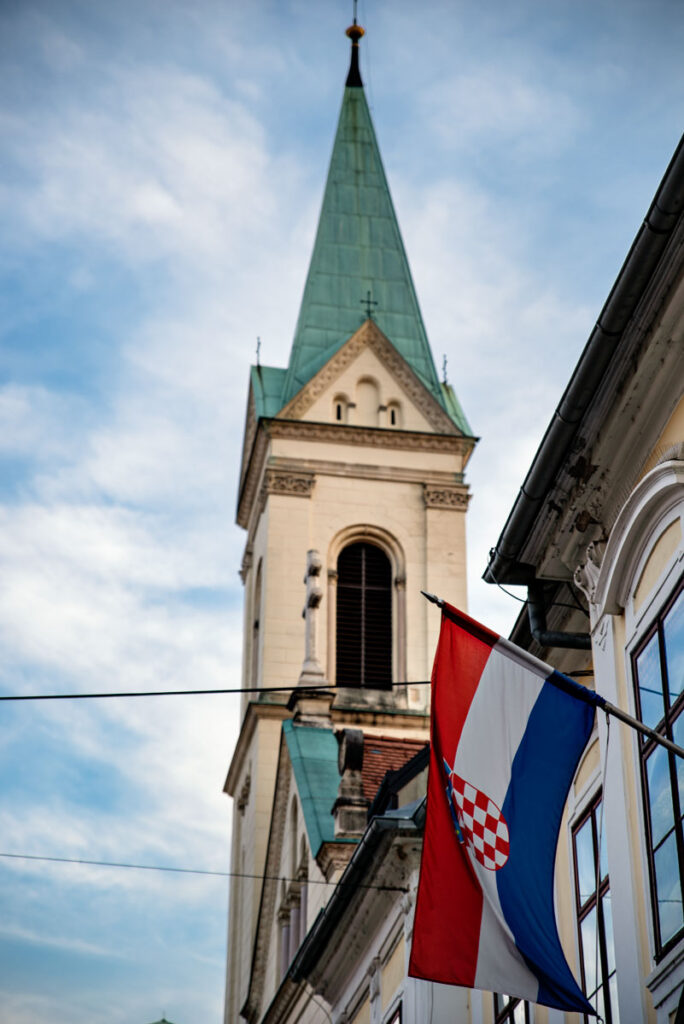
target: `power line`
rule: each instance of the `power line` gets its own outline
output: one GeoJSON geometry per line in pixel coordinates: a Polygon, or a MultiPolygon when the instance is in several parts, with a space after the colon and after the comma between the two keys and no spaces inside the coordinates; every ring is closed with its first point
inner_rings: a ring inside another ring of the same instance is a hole
{"type": "MultiPolygon", "coordinates": [[[[242,878],[265,881],[301,882],[302,880],[279,875],[277,876],[239,872],[211,870],[159,865],[139,864],[98,860],[4,852],[0,852],[0,857],[11,859],[88,866],[94,866],[123,869],[154,871],[219,877],[242,878]]],[[[356,884],[356,888],[382,891],[407,892],[406,887],[356,884]]],[[[339,882],[322,879],[306,879],[306,884],[315,884],[336,886],[339,882]]]]}
{"type": "MultiPolygon", "coordinates": [[[[289,693],[298,690],[297,684],[289,686],[271,687],[226,688],[170,690],[129,691],[113,692],[65,693],[10,695],[0,695],[0,702],[15,701],[72,700],[176,696],[215,695],[261,693],[289,693]]],[[[338,687],[331,685],[306,686],[307,691],[314,690],[324,692],[335,691],[338,687]]],[[[428,685],[429,680],[392,683],[392,687],[428,685]]]]}

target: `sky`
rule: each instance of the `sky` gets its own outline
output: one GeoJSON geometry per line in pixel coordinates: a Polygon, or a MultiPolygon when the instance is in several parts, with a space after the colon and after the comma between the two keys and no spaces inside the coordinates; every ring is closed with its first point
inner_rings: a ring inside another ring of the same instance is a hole
{"type": "MultiPolygon", "coordinates": [[[[262,363],[285,366],[295,326],[348,64],[348,0],[192,0],[3,0],[0,7],[0,688],[2,695],[232,687],[240,684],[242,532],[233,523],[249,364],[260,336],[262,363]]],[[[361,0],[362,74],[435,361],[446,370],[480,442],[469,466],[469,590],[471,614],[505,634],[520,605],[479,579],[534,453],[678,141],[684,106],[684,7],[676,0],[494,0],[490,3],[361,0]]],[[[25,855],[228,871],[231,806],[222,788],[239,724],[237,697],[168,697],[0,704],[0,1021],[9,1024],[148,1024],[164,1015],[176,1024],[222,1020],[228,879],[28,860],[25,855]]]]}

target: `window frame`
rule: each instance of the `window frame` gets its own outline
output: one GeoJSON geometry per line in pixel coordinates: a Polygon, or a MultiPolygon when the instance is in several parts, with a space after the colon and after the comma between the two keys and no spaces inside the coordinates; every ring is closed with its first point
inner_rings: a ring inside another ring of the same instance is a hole
{"type": "Polygon", "coordinates": [[[352,540],[340,549],[336,562],[337,584],[335,619],[335,676],[336,686],[346,689],[364,689],[391,690],[394,680],[394,615],[393,600],[394,578],[392,560],[383,546],[370,539],[360,537],[352,540]],[[341,626],[340,593],[343,588],[360,593],[360,618],[358,626],[359,636],[352,637],[350,643],[359,644],[359,681],[345,682],[340,671],[341,657],[340,630],[341,626]],[[368,596],[374,593],[381,594],[386,605],[385,612],[388,623],[388,636],[384,637],[387,649],[383,652],[388,676],[382,681],[375,679],[367,680],[370,668],[366,654],[366,644],[372,633],[372,612],[366,613],[368,596]],[[384,562],[381,569],[386,570],[387,584],[382,586],[366,582],[367,549],[373,549],[381,555],[384,562]],[[359,581],[343,581],[340,569],[340,561],[353,548],[360,549],[361,564],[359,581]]]}
{"type": "Polygon", "coordinates": [[[398,1004],[390,1013],[386,1021],[386,1024],[402,1024],[403,1019],[402,1006],[402,1001],[400,1000],[398,1004]]]}
{"type": "MultiPolygon", "coordinates": [[[[610,986],[610,981],[613,976],[617,976],[617,968],[615,964],[613,970],[609,972],[607,936],[604,913],[604,900],[611,891],[609,870],[599,878],[598,890],[596,884],[596,865],[600,863],[601,854],[599,833],[601,806],[603,802],[603,792],[600,787],[591,797],[571,828],[571,841],[574,878],[574,893],[579,959],[583,993],[587,991],[582,923],[594,910],[596,914],[596,929],[598,937],[599,953],[600,985],[598,977],[593,995],[601,989],[603,990],[603,1001],[606,1024],[612,1024],[619,1019],[619,1007],[613,1007],[610,986]],[[580,876],[576,838],[588,821],[591,821],[593,881],[593,887],[591,895],[582,901],[580,889],[580,876]]],[[[584,1013],[583,1020],[588,1024],[595,1019],[584,1013]]],[[[605,820],[602,837],[605,841],[605,820]]],[[[615,960],[615,951],[613,947],[613,960],[615,960]]]]}
{"type": "Polygon", "coordinates": [[[512,997],[497,993],[493,993],[494,1024],[517,1024],[515,1017],[515,1012],[518,1007],[522,1006],[524,1010],[524,1024],[531,1024],[530,1003],[517,997],[512,997]]]}
{"type": "MultiPolygon", "coordinates": [[[[672,800],[674,826],[654,845],[649,794],[647,762],[658,745],[654,739],[638,734],[638,754],[644,824],[644,837],[648,870],[648,880],[654,943],[654,959],[657,964],[684,938],[684,913],[681,925],[675,933],[663,943],[656,880],[655,855],[664,844],[674,832],[679,872],[680,891],[684,900],[684,801],[680,801],[675,755],[667,750],[662,751],[667,758],[669,786],[672,800]]],[[[663,715],[653,726],[654,730],[672,740],[674,725],[684,713],[684,689],[670,704],[665,643],[663,627],[664,621],[684,590],[684,574],[682,574],[672,588],[667,598],[660,606],[645,630],[639,632],[639,637],[629,655],[636,714],[639,720],[643,720],[637,661],[654,637],[658,637],[659,668],[663,699],[663,715]]]]}

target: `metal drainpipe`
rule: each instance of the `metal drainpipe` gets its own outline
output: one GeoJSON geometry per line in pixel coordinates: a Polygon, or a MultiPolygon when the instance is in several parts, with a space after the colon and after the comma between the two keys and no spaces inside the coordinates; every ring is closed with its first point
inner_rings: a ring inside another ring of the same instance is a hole
{"type": "Polygon", "coordinates": [[[591,650],[591,638],[589,633],[577,633],[554,631],[548,630],[546,624],[546,608],[544,598],[543,586],[540,582],[528,585],[527,602],[530,631],[535,640],[543,647],[548,647],[591,650]]]}

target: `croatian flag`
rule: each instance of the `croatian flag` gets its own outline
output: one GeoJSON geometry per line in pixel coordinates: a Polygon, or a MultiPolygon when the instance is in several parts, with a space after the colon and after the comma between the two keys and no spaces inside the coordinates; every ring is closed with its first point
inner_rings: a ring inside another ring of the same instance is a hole
{"type": "Polygon", "coordinates": [[[554,911],[554,866],[559,829],[567,793],[593,725],[598,697],[445,603],[432,681],[431,745],[426,822],[409,972],[414,977],[503,993],[564,1010],[595,1014],[571,973],[560,945],[554,911]]]}

